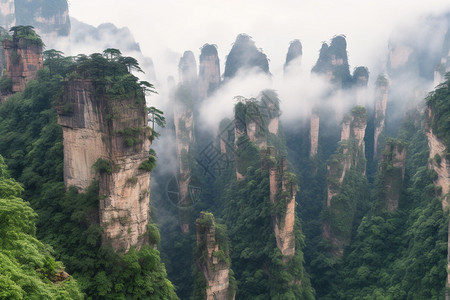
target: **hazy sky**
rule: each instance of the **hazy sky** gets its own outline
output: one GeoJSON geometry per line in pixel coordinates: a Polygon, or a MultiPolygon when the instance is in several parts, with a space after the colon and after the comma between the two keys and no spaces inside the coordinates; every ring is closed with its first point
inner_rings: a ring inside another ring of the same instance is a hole
{"type": "Polygon", "coordinates": [[[95,26],[108,21],[119,27],[127,26],[131,30],[145,55],[152,57],[158,71],[158,61],[166,48],[181,54],[186,50],[193,50],[198,61],[199,49],[205,43],[217,44],[222,65],[238,33],[246,33],[254,38],[256,45],[269,56],[271,72],[276,73],[282,68],[290,40],[300,39],[303,45],[304,56],[303,61],[308,68],[316,61],[322,41],[329,41],[335,34],[345,34],[347,38],[350,65],[352,69],[357,66],[364,65],[374,68],[374,59],[384,58],[387,47],[387,39],[392,29],[400,24],[411,24],[425,13],[435,14],[450,10],[450,1],[446,0],[378,0],[374,1],[348,0],[312,0],[294,1],[286,0],[270,1],[264,0],[254,1],[230,0],[226,1],[208,0],[176,1],[172,0],[158,1],[136,0],[119,1],[97,0],[73,0],[69,2],[70,15],[82,21],[95,26]]]}

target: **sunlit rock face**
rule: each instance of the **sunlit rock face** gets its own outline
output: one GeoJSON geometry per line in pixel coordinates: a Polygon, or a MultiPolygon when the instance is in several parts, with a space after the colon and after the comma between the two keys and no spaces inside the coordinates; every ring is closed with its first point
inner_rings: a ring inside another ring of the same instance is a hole
{"type": "Polygon", "coordinates": [[[151,142],[149,141],[150,131],[147,126],[147,115],[145,111],[145,101],[134,97],[110,100],[107,96],[101,96],[96,93],[94,82],[89,80],[71,80],[66,83],[63,95],[57,104],[58,121],[63,130],[64,164],[64,180],[66,187],[74,186],[84,192],[93,180],[98,180],[100,201],[99,206],[99,214],[100,224],[103,229],[103,243],[112,245],[115,250],[125,252],[132,246],[139,248],[147,242],[148,238],[146,233],[150,210],[149,206],[150,180],[149,172],[138,167],[148,159],[151,142]],[[94,166],[100,160],[109,163],[110,171],[100,170],[94,166]],[[131,144],[127,138],[130,130],[136,133],[131,144]]]}
{"type": "Polygon", "coordinates": [[[201,52],[199,66],[198,92],[199,99],[204,99],[211,95],[218,87],[220,83],[220,61],[219,61],[217,49],[215,45],[206,44],[202,47],[201,52]]]}
{"type": "Polygon", "coordinates": [[[234,44],[227,57],[225,67],[224,78],[227,79],[233,78],[238,72],[239,70],[250,69],[255,69],[262,72],[269,74],[269,64],[267,56],[261,51],[256,47],[255,42],[251,38],[251,37],[245,34],[238,35],[234,44]]]}
{"type": "Polygon", "coordinates": [[[12,79],[12,92],[20,92],[25,90],[25,86],[27,82],[35,78],[36,78],[37,71],[43,68],[42,46],[38,44],[33,44],[21,38],[16,41],[4,40],[3,45],[5,50],[6,64],[6,75],[12,79]]]}

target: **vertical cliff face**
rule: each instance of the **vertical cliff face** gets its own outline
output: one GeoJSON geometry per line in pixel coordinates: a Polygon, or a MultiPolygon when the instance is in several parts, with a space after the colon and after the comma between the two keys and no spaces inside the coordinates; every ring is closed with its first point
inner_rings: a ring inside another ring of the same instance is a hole
{"type": "Polygon", "coordinates": [[[235,298],[235,292],[230,285],[230,262],[228,244],[228,240],[224,228],[217,225],[212,214],[207,212],[201,212],[200,217],[196,220],[197,240],[196,264],[198,269],[203,275],[206,282],[206,300],[231,300],[235,298]]]}
{"type": "MultiPolygon", "coordinates": [[[[239,149],[242,137],[248,138],[249,142],[253,143],[259,150],[266,149],[268,146],[268,138],[269,134],[278,135],[279,131],[279,118],[280,112],[278,95],[272,90],[265,90],[260,93],[257,99],[248,99],[242,98],[239,103],[235,106],[235,144],[239,149]]],[[[243,178],[243,173],[238,170],[247,168],[241,168],[239,157],[236,161],[236,175],[238,180],[243,178]]]]}
{"type": "Polygon", "coordinates": [[[294,72],[299,69],[300,65],[301,65],[302,51],[302,45],[300,41],[298,40],[294,40],[290,43],[286,57],[286,60],[284,66],[284,71],[285,75],[289,75],[289,73],[294,72]]]}
{"type": "Polygon", "coordinates": [[[429,168],[433,169],[437,173],[437,177],[434,183],[442,188],[441,195],[443,196],[442,201],[442,206],[444,210],[449,206],[449,200],[448,194],[450,191],[450,162],[448,158],[448,148],[446,144],[440,139],[437,136],[433,131],[432,125],[434,117],[433,107],[429,105],[426,112],[426,133],[428,140],[428,145],[430,150],[429,159],[429,168]]]}
{"type": "Polygon", "coordinates": [[[179,214],[181,230],[185,233],[190,232],[189,223],[189,214],[186,208],[192,204],[189,197],[189,187],[191,176],[190,158],[191,152],[191,148],[194,142],[194,117],[193,108],[197,98],[197,67],[193,53],[190,51],[186,51],[180,60],[179,65],[180,84],[176,92],[174,110],[174,121],[176,138],[179,173],[178,183],[179,185],[179,196],[178,203],[180,207],[179,214]]]}
{"type": "Polygon", "coordinates": [[[394,140],[388,140],[385,148],[382,154],[379,165],[378,173],[382,183],[381,199],[380,208],[385,209],[390,212],[397,210],[399,204],[398,202],[402,191],[405,172],[406,150],[405,146],[401,142],[394,140]]]}
{"type": "Polygon", "coordinates": [[[325,221],[323,225],[323,237],[329,240],[333,243],[334,247],[332,254],[336,256],[342,256],[344,246],[350,241],[351,229],[357,205],[358,200],[354,194],[358,187],[350,187],[351,194],[344,190],[348,188],[345,183],[355,180],[355,177],[365,177],[366,162],[364,152],[364,138],[367,121],[366,111],[364,107],[358,106],[352,109],[351,114],[345,116],[342,123],[341,140],[340,145],[336,153],[330,159],[327,164],[327,207],[325,221]]]}
{"type": "Polygon", "coordinates": [[[378,158],[379,139],[381,135],[385,129],[385,123],[386,113],[388,94],[388,81],[383,75],[379,75],[376,82],[375,103],[374,131],[374,159],[378,158]]]}
{"type": "Polygon", "coordinates": [[[234,77],[240,69],[249,69],[256,68],[260,71],[269,74],[269,65],[267,57],[264,53],[257,49],[255,43],[251,38],[251,37],[245,34],[240,34],[237,38],[229,54],[228,54],[225,66],[224,78],[226,79],[234,77]]]}
{"type": "Polygon", "coordinates": [[[268,165],[269,172],[270,196],[270,200],[276,212],[272,217],[272,223],[278,249],[279,249],[283,256],[282,260],[286,264],[295,254],[295,236],[294,232],[295,218],[295,198],[298,188],[295,175],[287,171],[287,162],[284,158],[276,159],[276,149],[270,147],[262,153],[262,161],[268,165]]]}
{"type": "Polygon", "coordinates": [[[220,64],[217,49],[215,45],[205,44],[202,48],[200,57],[199,66],[198,93],[199,99],[204,99],[211,95],[218,87],[220,83],[220,64]]]}
{"type": "Polygon", "coordinates": [[[320,119],[318,114],[313,112],[310,119],[310,150],[309,154],[310,158],[314,158],[317,154],[318,148],[319,133],[319,129],[320,119]]]}
{"type": "Polygon", "coordinates": [[[64,89],[64,93],[58,104],[58,122],[63,129],[64,165],[64,178],[66,187],[74,186],[84,191],[94,178],[99,181],[100,206],[100,224],[103,229],[103,243],[112,245],[115,250],[126,251],[132,246],[139,248],[147,241],[147,225],[149,221],[149,205],[150,179],[149,172],[140,168],[143,163],[149,159],[150,141],[150,130],[147,126],[147,115],[145,111],[145,101],[134,97],[119,99],[110,99],[105,95],[96,94],[94,82],[89,80],[69,80],[64,89]]]}
{"type": "Polygon", "coordinates": [[[42,48],[42,44],[32,42],[26,39],[19,38],[11,40],[6,40],[2,43],[5,50],[6,62],[6,75],[12,79],[12,92],[20,92],[25,90],[25,86],[27,82],[36,77],[37,71],[43,68],[42,48]]]}

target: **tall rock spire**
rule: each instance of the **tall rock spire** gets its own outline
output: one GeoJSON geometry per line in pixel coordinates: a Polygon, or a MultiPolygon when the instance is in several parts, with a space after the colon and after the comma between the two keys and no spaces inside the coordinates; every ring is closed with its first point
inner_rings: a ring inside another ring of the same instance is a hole
{"type": "Polygon", "coordinates": [[[204,99],[211,95],[218,87],[220,83],[220,64],[217,49],[215,45],[206,44],[202,47],[201,52],[199,66],[198,92],[199,99],[204,99]]]}
{"type": "Polygon", "coordinates": [[[244,69],[250,69],[255,68],[265,73],[269,74],[269,65],[267,57],[261,50],[257,49],[255,43],[249,35],[243,34],[239,34],[237,37],[235,42],[227,57],[225,67],[224,78],[227,79],[231,78],[235,76],[239,70],[244,69]]]}

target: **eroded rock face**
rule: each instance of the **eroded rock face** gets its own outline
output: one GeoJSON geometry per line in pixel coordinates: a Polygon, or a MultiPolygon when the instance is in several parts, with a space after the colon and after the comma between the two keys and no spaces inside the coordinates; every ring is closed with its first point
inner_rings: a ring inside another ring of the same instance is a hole
{"type": "Polygon", "coordinates": [[[380,75],[377,80],[376,84],[375,105],[374,131],[374,158],[378,158],[379,139],[381,134],[385,128],[385,121],[387,104],[388,94],[388,82],[386,78],[382,75],[380,75]]]}
{"type": "Polygon", "coordinates": [[[395,211],[398,207],[398,203],[403,186],[403,182],[405,174],[406,148],[402,143],[392,140],[387,142],[385,149],[383,152],[379,166],[379,174],[382,176],[384,185],[384,201],[385,199],[384,208],[390,212],[395,211]]]}
{"type": "Polygon", "coordinates": [[[342,125],[340,146],[335,154],[332,156],[327,164],[327,207],[330,217],[323,223],[323,237],[331,241],[334,246],[332,254],[336,256],[342,256],[345,244],[349,242],[352,223],[356,209],[356,200],[351,198],[346,211],[342,211],[336,201],[343,201],[336,198],[341,192],[342,185],[349,171],[353,169],[362,176],[365,176],[366,164],[364,150],[365,147],[364,142],[365,131],[367,123],[367,117],[365,107],[358,106],[353,109],[351,113],[345,116],[342,125]],[[330,224],[343,217],[348,228],[341,228],[340,233],[336,232],[330,224]]]}
{"type": "MultiPolygon", "coordinates": [[[[437,173],[437,177],[434,183],[442,188],[441,193],[441,200],[442,208],[444,211],[448,210],[450,199],[450,162],[448,159],[448,150],[445,144],[437,138],[432,129],[433,112],[431,107],[429,106],[426,112],[426,135],[428,139],[428,145],[430,150],[429,159],[429,168],[431,168],[437,173]]],[[[450,223],[449,221],[448,230],[448,243],[447,264],[447,268],[450,269],[450,223]]],[[[450,273],[447,273],[446,288],[450,288],[450,273]]],[[[450,299],[450,293],[446,292],[445,299],[450,299]]]]}
{"type": "Polygon", "coordinates": [[[434,183],[442,188],[441,194],[443,197],[442,202],[442,206],[444,210],[449,206],[449,202],[450,200],[448,194],[450,191],[450,163],[447,158],[447,149],[444,143],[437,138],[434,134],[430,124],[433,117],[431,108],[428,108],[426,112],[426,134],[428,139],[428,143],[430,151],[429,158],[429,168],[432,168],[437,174],[437,178],[434,183]]]}
{"type": "Polygon", "coordinates": [[[323,43],[320,51],[318,60],[315,66],[313,67],[312,72],[318,74],[325,76],[329,81],[334,83],[339,87],[348,87],[352,85],[352,76],[350,75],[347,52],[347,46],[346,41],[344,36],[339,35],[334,37],[331,41],[330,45],[323,43]]]}
{"type": "Polygon", "coordinates": [[[104,230],[103,243],[112,245],[115,250],[126,251],[133,245],[139,249],[147,240],[147,227],[150,210],[149,206],[150,178],[149,172],[138,168],[142,163],[148,159],[151,143],[149,139],[150,130],[147,126],[147,115],[144,109],[146,101],[133,98],[109,100],[105,95],[96,95],[94,82],[89,80],[69,80],[64,89],[64,93],[57,106],[58,122],[63,127],[64,169],[64,179],[66,187],[75,186],[83,192],[95,178],[99,183],[99,191],[100,199],[99,210],[100,224],[104,230]],[[92,166],[100,159],[109,163],[110,171],[96,169],[92,166]]]}
{"type": "Polygon", "coordinates": [[[202,47],[200,58],[199,67],[198,93],[200,99],[204,99],[211,95],[218,87],[220,83],[220,64],[217,50],[216,46],[207,44],[202,47]]]}
{"type": "Polygon", "coordinates": [[[175,102],[173,106],[174,120],[177,154],[179,170],[178,184],[179,186],[179,197],[178,204],[182,209],[179,210],[180,227],[184,233],[190,232],[189,223],[189,213],[185,208],[191,205],[189,194],[189,186],[191,179],[190,157],[191,151],[191,147],[194,142],[194,106],[197,100],[197,68],[194,55],[191,51],[185,51],[179,62],[179,70],[180,82],[175,95],[175,102]]]}
{"type": "Polygon", "coordinates": [[[201,271],[207,283],[206,294],[206,300],[231,300],[235,298],[235,292],[230,288],[229,275],[230,267],[228,262],[229,258],[228,250],[224,245],[220,245],[216,237],[216,231],[214,219],[211,213],[202,212],[196,221],[197,239],[197,246],[199,249],[196,259],[197,268],[201,271]]]}
{"type": "Polygon", "coordinates": [[[6,62],[6,75],[12,79],[12,92],[21,92],[25,90],[26,83],[36,77],[37,71],[43,68],[42,46],[37,44],[30,43],[30,42],[21,38],[17,41],[4,40],[3,45],[5,50],[6,62]]]}
{"type": "Polygon", "coordinates": [[[271,161],[275,162],[269,168],[270,200],[272,205],[280,205],[279,202],[283,203],[285,207],[284,213],[273,215],[273,225],[277,246],[284,257],[282,259],[285,264],[295,255],[295,237],[294,233],[295,215],[295,198],[297,191],[297,185],[295,182],[295,176],[291,173],[287,173],[287,163],[285,159],[275,160],[275,148],[269,147],[264,155],[268,155],[271,161]]]}

